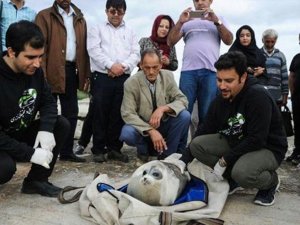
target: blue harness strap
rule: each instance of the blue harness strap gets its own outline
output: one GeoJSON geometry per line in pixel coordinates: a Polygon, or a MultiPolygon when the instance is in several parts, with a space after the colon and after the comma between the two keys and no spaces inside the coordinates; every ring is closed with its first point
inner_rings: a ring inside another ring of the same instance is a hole
{"type": "Polygon", "coordinates": [[[186,184],[185,188],[179,197],[175,200],[174,205],[186,202],[197,201],[201,201],[207,204],[208,202],[208,195],[209,191],[206,183],[201,179],[194,176],[190,174],[191,176],[191,180],[186,184]]]}

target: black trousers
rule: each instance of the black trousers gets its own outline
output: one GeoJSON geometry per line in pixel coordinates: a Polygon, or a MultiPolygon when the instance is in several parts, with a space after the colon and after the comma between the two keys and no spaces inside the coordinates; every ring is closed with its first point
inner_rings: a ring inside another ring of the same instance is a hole
{"type": "Polygon", "coordinates": [[[119,77],[113,78],[109,77],[107,74],[95,72],[94,75],[95,75],[93,91],[93,101],[92,105],[93,115],[93,144],[92,151],[94,154],[105,153],[105,147],[107,147],[108,151],[114,150],[119,152],[124,143],[119,140],[120,133],[124,123],[122,119],[120,110],[122,102],[124,89],[123,86],[129,75],[124,74],[119,77]]]}
{"type": "Polygon", "coordinates": [[[291,99],[292,101],[292,106],[294,127],[294,142],[295,148],[294,152],[298,152],[296,153],[300,154],[300,94],[296,94],[298,95],[293,95],[291,99]]]}
{"type": "Polygon", "coordinates": [[[78,144],[84,147],[86,147],[89,143],[93,133],[92,129],[93,125],[93,111],[94,113],[93,106],[93,101],[94,85],[94,81],[97,77],[98,76],[94,73],[92,73],[90,79],[90,101],[88,111],[84,120],[81,132],[81,135],[78,141],[78,144]]]}
{"type": "MultiPolygon", "coordinates": [[[[47,169],[41,166],[36,164],[32,164],[30,171],[25,179],[29,181],[47,181],[52,173],[55,164],[59,153],[65,143],[70,127],[69,123],[63,116],[58,116],[53,132],[55,137],[56,145],[53,150],[53,159],[49,165],[51,169],[47,169]]],[[[25,161],[27,160],[14,157],[10,152],[2,151],[0,149],[0,184],[8,182],[13,176],[16,171],[16,161],[25,161]]],[[[39,129],[40,120],[35,120],[27,129],[12,136],[15,139],[20,142],[23,142],[30,146],[34,146],[35,139],[39,129]]]]}
{"type": "Polygon", "coordinates": [[[73,153],[73,150],[74,136],[77,124],[77,118],[79,109],[78,108],[77,92],[78,86],[78,77],[76,71],[76,67],[75,63],[68,63],[65,67],[65,75],[66,73],[65,82],[65,93],[63,94],[53,94],[56,100],[59,98],[61,106],[61,113],[69,122],[71,126],[70,128],[70,132],[68,134],[67,140],[64,147],[61,151],[60,154],[62,156],[67,156],[73,153]]]}
{"type": "Polygon", "coordinates": [[[84,147],[86,147],[89,143],[93,133],[92,129],[93,127],[93,109],[92,111],[93,105],[93,98],[91,95],[90,100],[88,111],[86,115],[85,119],[83,123],[81,134],[81,135],[78,141],[78,144],[84,147]]]}

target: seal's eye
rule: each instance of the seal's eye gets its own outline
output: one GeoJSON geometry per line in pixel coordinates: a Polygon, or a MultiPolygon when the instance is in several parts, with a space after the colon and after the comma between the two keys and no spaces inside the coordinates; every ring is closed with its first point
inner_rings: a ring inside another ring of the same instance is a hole
{"type": "Polygon", "coordinates": [[[154,172],[153,175],[155,177],[159,177],[161,175],[157,172],[154,172]]]}
{"type": "Polygon", "coordinates": [[[143,172],[143,176],[147,174],[146,170],[144,171],[143,172]]]}

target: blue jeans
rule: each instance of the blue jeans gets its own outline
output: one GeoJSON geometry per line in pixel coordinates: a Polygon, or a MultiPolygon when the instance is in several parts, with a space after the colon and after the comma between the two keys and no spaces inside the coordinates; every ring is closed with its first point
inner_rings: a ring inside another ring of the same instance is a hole
{"type": "MultiPolygon", "coordinates": [[[[184,150],[186,146],[186,137],[188,132],[188,128],[190,123],[190,113],[186,110],[182,111],[177,117],[168,117],[167,121],[162,121],[158,130],[166,140],[168,149],[162,153],[167,156],[173,153],[180,152],[184,150]]],[[[149,142],[150,140],[149,136],[144,136],[139,133],[133,126],[127,124],[123,126],[120,137],[120,140],[123,141],[130,146],[134,146],[137,147],[137,152],[140,154],[148,155],[150,150],[149,142]]]]}
{"type": "Polygon", "coordinates": [[[184,71],[181,72],[179,88],[186,96],[189,102],[188,109],[189,112],[192,113],[194,104],[197,98],[198,104],[198,112],[199,124],[202,122],[208,110],[210,104],[217,94],[216,73],[207,69],[200,69],[196,70],[184,71]]]}

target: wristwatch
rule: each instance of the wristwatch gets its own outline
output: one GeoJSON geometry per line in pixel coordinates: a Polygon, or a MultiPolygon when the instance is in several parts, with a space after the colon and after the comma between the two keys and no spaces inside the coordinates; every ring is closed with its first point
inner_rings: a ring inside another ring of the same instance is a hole
{"type": "Polygon", "coordinates": [[[216,26],[219,26],[223,24],[221,20],[216,21],[218,22],[214,22],[215,27],[216,26]]]}

